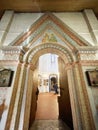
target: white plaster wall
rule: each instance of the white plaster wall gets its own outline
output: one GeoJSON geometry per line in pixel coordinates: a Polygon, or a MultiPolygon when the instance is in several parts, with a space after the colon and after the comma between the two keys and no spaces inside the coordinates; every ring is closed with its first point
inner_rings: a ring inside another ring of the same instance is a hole
{"type": "Polygon", "coordinates": [[[80,36],[81,40],[83,38],[84,39],[89,42],[89,43],[93,45],[93,41],[88,28],[87,24],[83,15],[83,13],[79,12],[67,12],[63,13],[54,13],[54,15],[58,17],[64,24],[68,26],[71,30],[72,31],[79,36],[80,36]]]}
{"type": "Polygon", "coordinates": [[[44,14],[42,13],[14,13],[13,19],[10,27],[5,40],[4,43],[4,45],[7,45],[17,38],[20,34],[24,32],[29,30],[30,26],[39,18],[44,14]]]}

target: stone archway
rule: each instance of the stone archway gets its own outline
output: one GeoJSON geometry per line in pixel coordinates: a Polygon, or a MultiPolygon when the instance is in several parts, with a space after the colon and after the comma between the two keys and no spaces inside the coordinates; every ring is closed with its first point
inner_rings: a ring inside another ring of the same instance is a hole
{"type": "MultiPolygon", "coordinates": [[[[83,88],[82,85],[81,80],[83,80],[83,77],[81,77],[81,70],[78,68],[81,67],[79,63],[74,60],[76,56],[76,55],[68,50],[64,47],[61,46],[57,44],[49,43],[45,43],[47,44],[42,44],[33,48],[32,48],[28,51],[24,57],[24,61],[27,65],[27,73],[26,71],[27,79],[25,85],[26,92],[25,94],[26,96],[25,101],[24,112],[23,117],[21,117],[23,120],[22,129],[19,130],[28,130],[29,124],[30,109],[31,105],[32,87],[32,78],[31,78],[36,67],[36,64],[39,56],[46,53],[53,53],[58,55],[62,57],[63,60],[67,67],[66,68],[65,67],[68,80],[69,92],[71,104],[72,114],[73,122],[73,126],[75,130],[83,130],[81,129],[90,130],[94,130],[95,128],[94,123],[92,118],[92,114],[90,110],[91,110],[89,104],[89,100],[86,94],[86,91],[84,91],[85,85],[83,88]],[[87,100],[84,100],[85,99],[87,100]]],[[[85,84],[84,82],[83,84],[85,84]]]]}
{"type": "MultiPolygon", "coordinates": [[[[5,130],[11,129],[28,130],[29,122],[30,111],[31,103],[30,104],[32,93],[32,80],[31,78],[34,72],[38,58],[41,54],[44,54],[49,52],[52,53],[59,54],[62,58],[67,67],[65,68],[67,77],[68,78],[69,90],[71,105],[73,121],[74,129],[77,130],[95,130],[94,121],[93,117],[92,116],[91,106],[90,106],[88,97],[85,83],[84,81],[81,62],[90,62],[92,65],[91,59],[94,63],[98,59],[94,59],[95,56],[90,56],[87,54],[95,55],[96,53],[92,51],[88,53],[89,49],[88,47],[83,47],[81,46],[85,46],[89,45],[83,42],[73,34],[69,31],[69,29],[62,25],[62,21],[61,23],[58,19],[46,15],[46,19],[45,17],[41,18],[41,22],[37,21],[36,27],[35,24],[34,24],[31,30],[27,32],[20,38],[18,40],[15,44],[10,44],[13,45],[20,45],[24,46],[26,42],[27,45],[29,43],[24,41],[31,35],[32,37],[32,41],[29,46],[25,46],[30,48],[29,49],[24,56],[24,60],[22,62],[22,56],[19,52],[19,55],[12,58],[12,60],[17,60],[17,68],[15,77],[15,81],[13,85],[13,88],[12,101],[10,104],[7,122],[6,125],[5,130]],[[40,27],[41,23],[42,22],[44,26],[45,24],[46,26],[44,27],[51,27],[52,30],[53,26],[55,26],[56,32],[59,32],[62,36],[59,38],[61,39],[63,35],[64,44],[65,42],[64,46],[63,46],[61,46],[56,43],[47,43],[39,44],[41,45],[35,47],[32,45],[37,38],[40,37],[42,32],[43,28],[40,27]],[[65,45],[66,47],[67,45],[70,50],[66,49],[65,45]],[[85,52],[86,48],[87,48],[87,51],[85,55],[85,52]],[[11,114],[15,112],[14,116],[11,114]],[[33,36],[30,34],[34,33],[34,35],[33,36]],[[68,41],[67,43],[65,39],[69,40],[68,41]],[[48,18],[48,22],[44,22],[47,20],[48,18]],[[51,25],[52,22],[52,27],[48,25],[51,25]],[[54,23],[56,23],[56,27],[55,25],[54,23]],[[40,32],[40,28],[42,29],[40,32]],[[80,44],[81,47],[79,47],[80,44]]],[[[9,57],[16,53],[12,51],[10,55],[7,54],[5,48],[5,60],[9,57]]],[[[98,50],[95,46],[96,49],[93,50],[98,50]]],[[[31,40],[31,37],[28,38],[31,40]]],[[[24,53],[24,51],[21,52],[24,53]]],[[[11,60],[10,57],[9,60],[11,60]]]]}
{"type": "MultiPolygon", "coordinates": [[[[36,67],[36,64],[39,56],[48,52],[57,54],[62,57],[63,60],[65,65],[66,65],[66,73],[68,80],[69,92],[71,104],[72,113],[73,121],[73,125],[75,130],[95,130],[94,120],[93,120],[91,108],[87,92],[86,87],[84,80],[82,69],[82,65],[79,61],[78,62],[79,58],[76,63],[75,59],[76,59],[78,55],[81,59],[81,55],[78,54],[74,52],[71,52],[64,47],[61,46],[55,43],[44,43],[46,44],[41,44],[38,46],[37,46],[34,48],[29,49],[23,57],[24,57],[22,61],[22,55],[18,56],[20,62],[17,62],[17,68],[15,78],[13,85],[13,91],[11,105],[9,108],[9,112],[8,114],[7,121],[6,125],[5,130],[11,129],[20,130],[28,130],[29,125],[30,111],[31,104],[32,90],[32,76],[36,67]],[[14,115],[11,114],[14,113],[14,115]],[[18,82],[17,80],[18,78],[18,82]]],[[[87,54],[85,54],[83,56],[83,51],[82,53],[82,58],[89,58],[84,56],[87,54]]]]}
{"type": "MultiPolygon", "coordinates": [[[[36,64],[38,60],[39,56],[40,56],[46,53],[53,53],[59,55],[61,58],[62,56],[62,58],[64,62],[64,64],[68,64],[66,65],[71,64],[72,64],[72,63],[74,60],[73,55],[72,57],[71,51],[70,53],[67,49],[60,45],[52,43],[45,43],[47,44],[42,44],[28,51],[26,55],[25,54],[24,62],[25,60],[28,64],[29,62],[30,68],[34,71],[32,73],[33,75],[36,69],[36,64]]],[[[36,88],[35,91],[33,88],[33,96],[36,91],[36,88]]],[[[36,101],[35,101],[36,99],[32,102],[35,102],[35,107],[36,107],[36,101]]],[[[31,77],[27,78],[30,80],[31,77]]],[[[27,90],[29,88],[28,86],[27,90]]],[[[29,96],[30,98],[30,93],[29,96]]],[[[27,113],[26,111],[25,113],[27,113]]]]}

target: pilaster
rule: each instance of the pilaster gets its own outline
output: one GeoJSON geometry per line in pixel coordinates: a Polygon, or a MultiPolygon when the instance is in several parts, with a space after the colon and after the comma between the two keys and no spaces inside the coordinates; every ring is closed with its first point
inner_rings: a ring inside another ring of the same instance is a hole
{"type": "Polygon", "coordinates": [[[33,80],[32,76],[33,78],[33,71],[29,69],[28,75],[29,73],[28,78],[27,84],[28,88],[27,86],[26,100],[25,108],[24,119],[23,126],[23,130],[28,130],[29,126],[30,114],[31,103],[32,95],[33,83],[32,85],[33,80]]]}
{"type": "Polygon", "coordinates": [[[82,130],[83,129],[82,124],[80,111],[79,107],[79,103],[77,93],[75,81],[74,77],[75,77],[73,68],[74,66],[73,67],[71,63],[70,65],[66,66],[68,67],[67,70],[68,81],[69,87],[69,92],[71,104],[72,115],[73,119],[73,125],[75,130],[82,130]]]}
{"type": "Polygon", "coordinates": [[[31,103],[32,93],[33,83],[32,85],[33,79],[33,71],[30,66],[29,64],[27,67],[27,69],[26,76],[24,89],[23,94],[22,104],[21,109],[21,113],[19,123],[19,127],[18,125],[17,129],[14,130],[28,130],[29,126],[30,114],[31,103]]]}
{"type": "Polygon", "coordinates": [[[16,74],[15,72],[15,77],[13,85],[13,89],[10,102],[9,108],[7,116],[7,121],[6,122],[5,129],[3,130],[10,130],[10,126],[12,118],[14,106],[15,104],[16,95],[17,89],[19,87],[17,87],[19,83],[19,77],[21,69],[21,65],[20,63],[17,67],[16,74]]]}
{"type": "Polygon", "coordinates": [[[18,123],[16,123],[19,117],[19,112],[21,111],[17,111],[20,109],[21,101],[20,103],[21,98],[20,98],[22,94],[22,89],[24,81],[25,82],[24,78],[25,80],[24,76],[26,76],[25,73],[25,68],[23,62],[23,57],[25,53],[25,49],[24,51],[23,47],[19,46],[11,46],[5,47],[7,46],[2,46],[0,49],[0,68],[4,68],[13,69],[14,73],[14,75],[11,87],[11,93],[9,95],[10,98],[9,103],[7,108],[7,112],[8,111],[6,115],[7,115],[6,123],[5,124],[5,128],[1,130],[12,130],[17,126],[14,126],[18,123]]]}
{"type": "Polygon", "coordinates": [[[87,130],[95,130],[95,126],[91,110],[91,106],[90,105],[88,96],[84,80],[83,79],[82,71],[80,70],[81,66],[80,64],[76,64],[74,68],[74,76],[76,89],[77,93],[77,97],[79,105],[78,106],[80,110],[80,114],[82,126],[82,129],[87,130]]]}
{"type": "Polygon", "coordinates": [[[20,116],[21,107],[23,95],[25,83],[26,77],[26,65],[24,64],[21,65],[21,70],[19,75],[16,75],[19,77],[17,87],[17,91],[15,92],[16,94],[15,102],[13,103],[15,103],[14,106],[12,120],[11,118],[10,130],[18,130],[18,128],[20,116]]]}

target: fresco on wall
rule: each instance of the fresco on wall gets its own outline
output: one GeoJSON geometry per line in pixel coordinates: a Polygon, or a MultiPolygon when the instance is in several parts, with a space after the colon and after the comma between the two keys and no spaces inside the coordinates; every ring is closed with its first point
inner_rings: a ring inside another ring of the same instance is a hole
{"type": "Polygon", "coordinates": [[[0,87],[7,87],[11,86],[12,79],[13,75],[13,71],[9,69],[0,69],[0,87]]]}
{"type": "Polygon", "coordinates": [[[45,33],[43,39],[42,38],[42,43],[49,42],[57,42],[56,36],[52,33],[48,34],[50,33],[45,33]]]}

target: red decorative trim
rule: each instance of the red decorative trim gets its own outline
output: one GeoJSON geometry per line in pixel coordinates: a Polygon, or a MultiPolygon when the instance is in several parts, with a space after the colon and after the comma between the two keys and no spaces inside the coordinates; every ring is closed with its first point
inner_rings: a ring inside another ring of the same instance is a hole
{"type": "Polygon", "coordinates": [[[52,14],[46,14],[40,18],[39,17],[39,21],[38,19],[33,25],[32,28],[17,40],[14,44],[15,45],[20,45],[27,37],[28,39],[28,35],[29,37],[35,30],[36,32],[37,27],[38,29],[40,25],[41,26],[46,20],[51,20],[55,23],[67,34],[75,41],[81,46],[87,46],[86,43],[85,43],[82,41],[76,36],[74,35],[76,34],[74,34],[69,30],[65,27],[64,23],[55,16],[52,14]]]}

